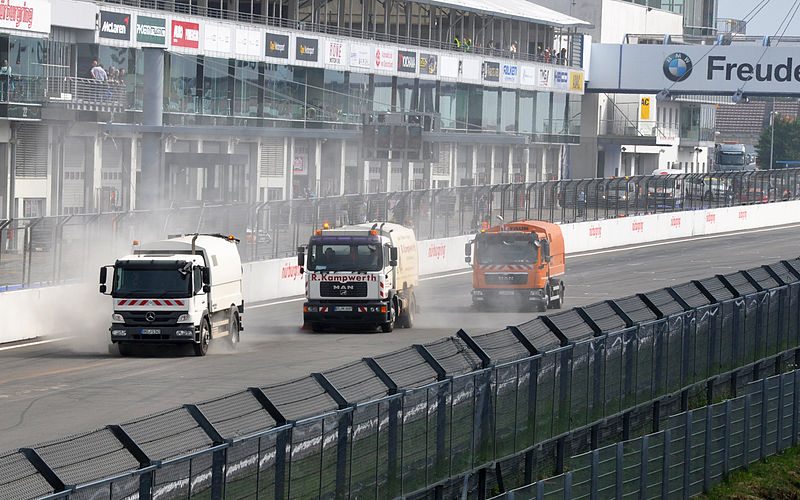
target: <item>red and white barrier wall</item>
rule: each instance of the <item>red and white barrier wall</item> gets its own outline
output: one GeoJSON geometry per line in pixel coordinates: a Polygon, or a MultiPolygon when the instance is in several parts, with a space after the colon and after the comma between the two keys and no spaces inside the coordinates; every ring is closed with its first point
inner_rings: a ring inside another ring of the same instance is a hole
{"type": "MultiPolygon", "coordinates": [[[[628,217],[562,225],[567,255],[571,254],[637,244],[781,225],[800,222],[800,201],[777,203],[628,217]]],[[[84,285],[70,285],[0,293],[0,311],[9,313],[0,332],[0,343],[56,334],[84,327],[105,330],[110,319],[111,307],[97,291],[97,285],[93,283],[84,285]]],[[[296,256],[244,264],[244,291],[246,304],[302,295],[304,291],[304,278],[299,272],[296,256]]],[[[420,274],[427,275],[469,268],[464,261],[464,244],[474,236],[469,235],[418,242],[420,274]]]]}

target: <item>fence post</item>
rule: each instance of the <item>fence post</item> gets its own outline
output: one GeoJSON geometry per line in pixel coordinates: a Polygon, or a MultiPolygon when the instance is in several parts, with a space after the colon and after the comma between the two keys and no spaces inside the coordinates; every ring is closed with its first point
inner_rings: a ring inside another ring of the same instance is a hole
{"type": "Polygon", "coordinates": [[[643,435],[641,443],[642,443],[640,463],[641,461],[640,470],[640,494],[639,496],[640,500],[645,500],[648,496],[646,494],[648,482],[648,467],[647,469],[649,458],[649,435],[643,435]]]}
{"type": "Polygon", "coordinates": [[[710,453],[712,440],[711,438],[712,432],[712,412],[713,406],[710,405],[706,407],[706,421],[704,441],[705,451],[703,455],[704,464],[703,469],[703,491],[707,492],[711,490],[710,481],[710,470],[711,466],[710,462],[711,452],[710,453]]]}
{"type": "Polygon", "coordinates": [[[730,435],[731,413],[731,400],[726,400],[724,404],[725,406],[725,421],[724,426],[723,449],[723,478],[727,480],[730,468],[729,464],[730,456],[730,435]]]}
{"type": "Polygon", "coordinates": [[[656,400],[653,404],[652,417],[653,422],[652,431],[654,433],[659,431],[660,421],[660,400],[656,400]]]}
{"type": "Polygon", "coordinates": [[[800,404],[800,392],[798,389],[798,385],[800,382],[800,371],[795,370],[794,373],[792,414],[793,415],[792,422],[792,447],[797,446],[798,442],[798,418],[799,414],[798,407],[800,404]]]}
{"type": "Polygon", "coordinates": [[[778,415],[777,420],[778,422],[776,440],[776,452],[780,452],[784,449],[783,445],[784,405],[784,391],[786,388],[786,374],[781,374],[780,378],[778,400],[778,415]]]}
{"type": "Polygon", "coordinates": [[[766,435],[767,425],[766,427],[768,408],[768,396],[769,392],[768,387],[768,379],[764,378],[761,382],[761,406],[760,431],[760,459],[763,460],[766,458],[766,435]]]}
{"type": "Polygon", "coordinates": [[[572,499],[572,471],[568,471],[565,475],[564,484],[564,499],[572,499]]]}
{"type": "Polygon", "coordinates": [[[662,485],[661,498],[668,498],[669,486],[670,456],[671,433],[671,429],[667,428],[664,432],[664,436],[662,458],[662,480],[661,487],[662,485]]]}
{"type": "Polygon", "coordinates": [[[749,465],[750,461],[749,458],[750,436],[750,415],[751,395],[746,393],[745,397],[744,418],[744,424],[743,453],[744,465],[745,469],[749,469],[749,465]]]}
{"type": "Polygon", "coordinates": [[[684,443],[683,470],[683,491],[682,498],[688,500],[690,496],[689,491],[690,487],[691,457],[692,425],[693,411],[689,409],[685,414],[684,443]]]}
{"type": "Polygon", "coordinates": [[[590,491],[590,500],[597,500],[598,481],[599,475],[599,451],[595,448],[592,452],[591,460],[590,491]]]}
{"type": "Polygon", "coordinates": [[[619,441],[616,445],[615,456],[615,498],[619,499],[623,497],[623,485],[624,465],[623,461],[624,453],[624,443],[619,441]]]}

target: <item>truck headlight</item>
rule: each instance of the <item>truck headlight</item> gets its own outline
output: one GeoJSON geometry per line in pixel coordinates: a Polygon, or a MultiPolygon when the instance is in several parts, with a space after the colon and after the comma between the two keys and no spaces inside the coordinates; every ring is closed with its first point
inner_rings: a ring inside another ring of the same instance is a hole
{"type": "Polygon", "coordinates": [[[177,318],[177,323],[190,323],[192,322],[191,318],[189,314],[182,314],[177,318]]]}
{"type": "Polygon", "coordinates": [[[194,331],[191,329],[177,329],[175,333],[176,336],[181,336],[190,337],[194,335],[194,331]]]}
{"type": "Polygon", "coordinates": [[[124,323],[124,320],[122,315],[118,313],[114,313],[113,315],[112,313],[112,323],[124,323]]]}
{"type": "Polygon", "coordinates": [[[124,330],[112,330],[111,333],[112,337],[122,337],[126,336],[126,331],[124,330]]]}

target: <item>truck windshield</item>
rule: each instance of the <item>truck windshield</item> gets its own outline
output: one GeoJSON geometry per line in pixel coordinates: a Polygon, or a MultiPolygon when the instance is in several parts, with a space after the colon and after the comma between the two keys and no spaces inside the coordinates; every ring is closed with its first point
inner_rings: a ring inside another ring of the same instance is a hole
{"type": "Polygon", "coordinates": [[[741,152],[720,152],[718,156],[718,164],[723,165],[745,165],[745,155],[741,152]]]}
{"type": "Polygon", "coordinates": [[[308,270],[313,271],[378,271],[383,269],[383,253],[381,245],[376,243],[357,243],[333,242],[312,244],[309,248],[308,270]]]}
{"type": "Polygon", "coordinates": [[[192,296],[191,273],[181,273],[174,265],[169,267],[116,267],[114,274],[112,297],[150,297],[183,298],[192,296]]]}
{"type": "Polygon", "coordinates": [[[533,264],[537,262],[538,258],[538,248],[534,246],[530,235],[526,234],[489,233],[479,239],[476,248],[476,260],[477,264],[485,265],[512,264],[533,264]]]}

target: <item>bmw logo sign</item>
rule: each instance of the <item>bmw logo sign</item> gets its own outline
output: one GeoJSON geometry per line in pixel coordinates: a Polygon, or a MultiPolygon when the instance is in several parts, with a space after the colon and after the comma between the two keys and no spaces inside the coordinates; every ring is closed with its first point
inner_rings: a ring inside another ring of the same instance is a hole
{"type": "Polygon", "coordinates": [[[674,82],[684,81],[691,74],[693,66],[692,62],[689,56],[683,53],[678,52],[668,55],[663,64],[663,71],[665,76],[670,80],[674,82]]]}

